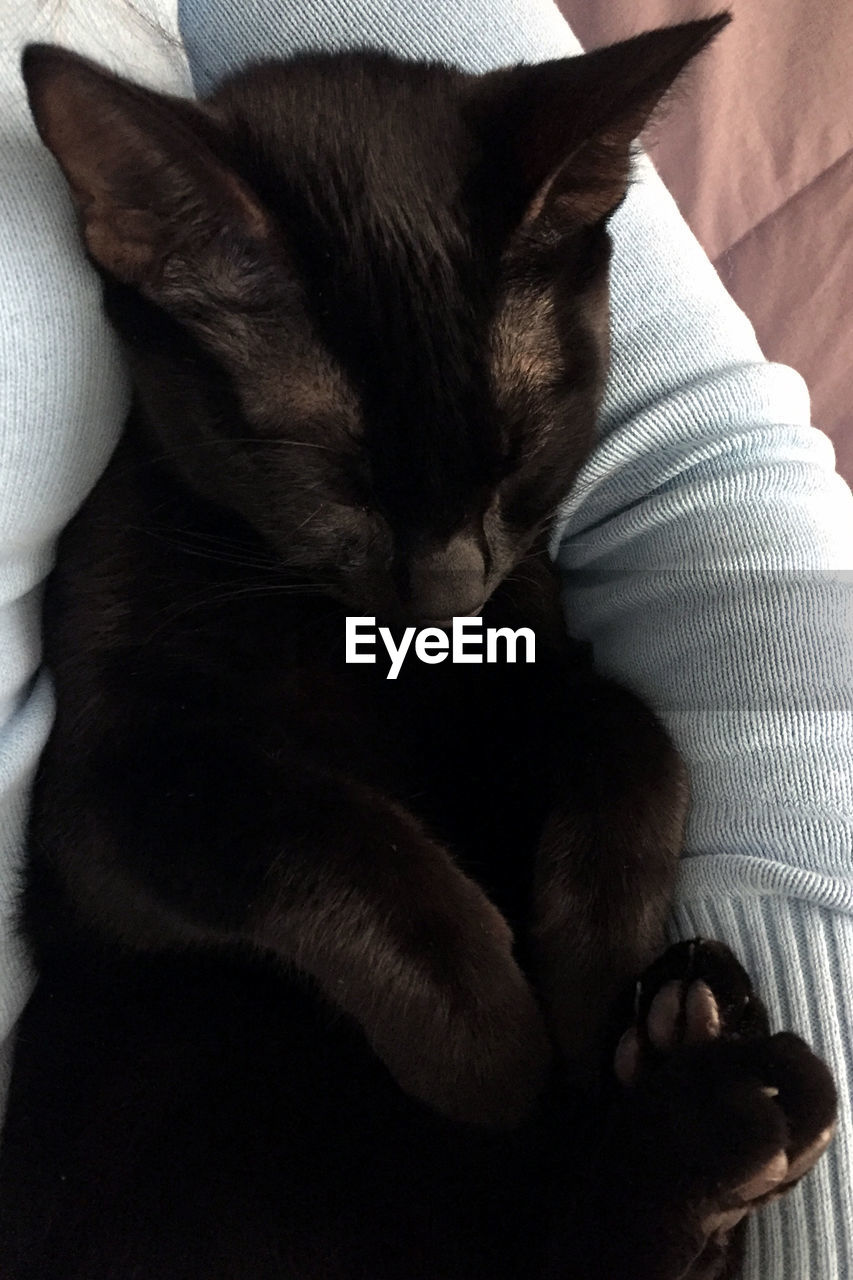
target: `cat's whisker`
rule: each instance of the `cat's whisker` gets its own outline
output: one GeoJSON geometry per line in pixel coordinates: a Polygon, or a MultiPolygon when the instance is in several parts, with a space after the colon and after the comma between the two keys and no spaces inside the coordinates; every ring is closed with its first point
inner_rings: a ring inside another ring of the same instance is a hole
{"type": "Polygon", "coordinates": [[[295,594],[318,596],[328,592],[330,583],[307,583],[251,584],[217,593],[200,593],[189,601],[184,600],[178,607],[163,611],[160,618],[160,625],[146,637],[146,643],[151,643],[169,627],[186,618],[189,613],[209,607],[226,604],[238,599],[252,596],[256,598],[295,594]]]}
{"type": "Polygon", "coordinates": [[[324,508],[329,505],[328,502],[324,501],[295,528],[294,532],[297,532],[302,529],[315,518],[324,508]]]}
{"type": "Polygon", "coordinates": [[[181,531],[187,538],[196,540],[197,545],[193,547],[192,542],[173,537],[155,528],[131,525],[125,525],[128,529],[153,538],[172,547],[186,555],[268,573],[281,572],[284,566],[271,555],[267,557],[253,556],[249,553],[238,554],[241,550],[240,543],[236,540],[221,539],[221,546],[217,547],[218,539],[210,535],[208,546],[208,536],[191,530],[181,531]],[[234,551],[229,551],[229,545],[234,551]]]}

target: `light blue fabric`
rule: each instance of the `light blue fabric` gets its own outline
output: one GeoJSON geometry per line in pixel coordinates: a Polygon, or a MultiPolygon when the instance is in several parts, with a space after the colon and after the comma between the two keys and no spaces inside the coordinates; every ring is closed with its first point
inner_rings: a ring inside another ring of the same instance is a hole
{"type": "MultiPolygon", "coordinates": [[[[599,663],[644,694],[666,719],[690,765],[694,803],[672,933],[727,938],[755,973],[780,1023],[798,1028],[832,1061],[843,1096],[842,1129],[831,1154],[799,1190],[763,1214],[751,1240],[748,1280],[848,1280],[853,1274],[853,1164],[850,1087],[853,1076],[853,917],[853,499],[834,473],[830,443],[808,425],[808,398],[797,375],[762,361],[749,325],[730,301],[654,175],[646,171],[615,219],[613,362],[598,446],[566,506],[554,548],[566,577],[566,610],[572,630],[593,640],[599,663]]],[[[58,530],[92,483],[118,432],[127,392],[115,345],[98,313],[96,281],[81,256],[63,186],[28,121],[15,66],[19,40],[58,38],[142,79],[181,91],[179,59],[138,15],[147,1],[104,0],[94,19],[87,0],[65,0],[61,8],[24,0],[0,19],[0,623],[0,1037],[7,1037],[29,982],[9,922],[28,783],[51,716],[49,687],[38,679],[37,595],[58,530]]],[[[577,45],[548,0],[181,0],[179,18],[197,89],[252,55],[369,45],[454,61],[472,70],[572,53],[577,45]]],[[[147,0],[154,21],[173,29],[175,0],[147,0]]]]}

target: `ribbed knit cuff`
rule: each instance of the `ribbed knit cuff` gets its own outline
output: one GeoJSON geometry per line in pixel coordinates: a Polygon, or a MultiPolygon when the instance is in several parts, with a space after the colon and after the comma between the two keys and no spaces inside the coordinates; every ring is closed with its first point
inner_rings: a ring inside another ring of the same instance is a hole
{"type": "Polygon", "coordinates": [[[671,925],[673,939],[703,936],[727,942],[745,965],[769,1008],[774,1028],[795,1030],[831,1065],[839,1092],[842,1119],[832,1147],[816,1168],[786,1199],[761,1211],[753,1220],[743,1280],[768,1280],[769,1276],[790,1280],[850,1280],[844,1261],[853,1257],[853,1152],[851,1148],[851,1083],[853,1079],[853,1017],[848,1000],[853,1001],[853,918],[843,913],[780,893],[759,893],[752,872],[746,874],[743,893],[739,896],[729,869],[729,893],[686,860],[680,892],[671,925]]]}

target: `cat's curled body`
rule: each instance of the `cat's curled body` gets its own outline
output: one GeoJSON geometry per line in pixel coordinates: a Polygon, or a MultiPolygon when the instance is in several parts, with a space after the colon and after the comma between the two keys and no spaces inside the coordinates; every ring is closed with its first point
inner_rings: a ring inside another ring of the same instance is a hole
{"type": "Polygon", "coordinates": [[[64,51],[34,46],[24,66],[36,123],[65,171],[135,382],[134,411],[108,470],[64,537],[46,605],[47,658],[57,685],[57,719],[36,782],[23,920],[42,974],[21,1028],[0,1170],[0,1269],[9,1280],[476,1280],[716,1280],[737,1270],[739,1225],[750,1208],[797,1181],[829,1142],[836,1100],[826,1069],[794,1035],[773,1035],[744,974],[723,947],[697,942],[660,953],[687,804],[683,769],[662,728],[635,698],[594,674],[585,649],[566,640],[544,542],[548,522],[590,449],[607,360],[607,221],[629,182],[630,143],[680,68],[721,25],[719,20],[661,31],[589,57],[478,77],[374,55],[315,57],[248,68],[199,106],[141,90],[64,51]],[[479,612],[487,626],[534,629],[536,663],[478,665],[408,661],[394,681],[383,666],[344,662],[345,616],[374,616],[393,630],[479,612]]]}

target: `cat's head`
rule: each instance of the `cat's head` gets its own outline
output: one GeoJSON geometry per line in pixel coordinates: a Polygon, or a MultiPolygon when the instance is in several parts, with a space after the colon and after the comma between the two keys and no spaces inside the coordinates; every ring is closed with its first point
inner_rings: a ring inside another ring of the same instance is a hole
{"type": "Polygon", "coordinates": [[[155,448],[194,489],[249,521],[294,573],[324,584],[352,611],[421,622],[474,612],[542,535],[591,446],[608,358],[608,220],[627,192],[632,141],[684,65],[728,20],[725,16],[652,32],[590,55],[476,76],[379,54],[320,55],[250,66],[199,105],[137,87],[81,57],[52,46],[30,46],[23,71],[38,129],[69,181],[88,253],[105,278],[108,311],[129,352],[142,420],[155,448]]]}

